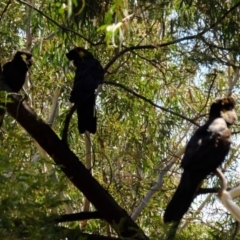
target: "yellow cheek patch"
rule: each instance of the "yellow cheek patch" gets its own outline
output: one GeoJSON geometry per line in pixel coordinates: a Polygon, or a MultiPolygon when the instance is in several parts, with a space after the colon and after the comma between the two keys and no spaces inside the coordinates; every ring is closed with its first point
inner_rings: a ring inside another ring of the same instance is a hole
{"type": "Polygon", "coordinates": [[[27,55],[26,54],[22,54],[21,56],[23,60],[27,60],[27,55]]]}
{"type": "Polygon", "coordinates": [[[84,58],[85,54],[84,52],[80,50],[78,53],[82,58],[83,56],[84,58]]]}

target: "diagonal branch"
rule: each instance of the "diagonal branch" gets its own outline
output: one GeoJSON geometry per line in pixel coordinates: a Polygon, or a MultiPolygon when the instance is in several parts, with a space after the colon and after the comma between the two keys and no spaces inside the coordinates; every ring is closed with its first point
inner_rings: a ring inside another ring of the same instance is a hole
{"type": "Polygon", "coordinates": [[[137,208],[133,213],[131,217],[135,221],[142,211],[147,205],[150,200],[155,193],[161,189],[164,182],[163,178],[165,174],[166,174],[176,161],[185,151],[185,147],[182,148],[176,152],[175,156],[169,161],[165,167],[161,170],[160,171],[158,175],[157,182],[154,186],[149,189],[146,195],[141,202],[137,208]]]}
{"type": "Polygon", "coordinates": [[[87,197],[103,217],[121,237],[127,237],[131,239],[147,240],[148,238],[141,229],[131,218],[124,209],[121,208],[113,198],[98,182],[90,173],[72,151],[68,147],[64,142],[60,140],[50,126],[41,120],[32,109],[28,106],[26,102],[19,100],[14,94],[10,98],[11,101],[6,103],[6,107],[8,112],[38,143],[48,154],[61,169],[72,183],[87,197]]]}
{"type": "Polygon", "coordinates": [[[57,223],[64,222],[79,221],[88,219],[99,219],[103,220],[102,216],[101,215],[98,211],[94,211],[92,212],[82,212],[69,214],[65,214],[58,216],[53,216],[49,217],[49,220],[53,220],[52,219],[57,223]]]}
{"type": "Polygon", "coordinates": [[[7,12],[8,8],[12,2],[12,0],[9,0],[2,12],[0,16],[0,22],[2,19],[3,15],[7,12]]]}
{"type": "Polygon", "coordinates": [[[128,92],[137,97],[145,101],[146,102],[150,103],[151,105],[164,111],[179,117],[187,121],[188,121],[197,126],[199,126],[195,121],[182,115],[175,112],[171,110],[156,104],[151,100],[137,93],[131,89],[119,83],[114,82],[110,81],[104,81],[104,84],[116,86],[123,89],[128,92]]]}

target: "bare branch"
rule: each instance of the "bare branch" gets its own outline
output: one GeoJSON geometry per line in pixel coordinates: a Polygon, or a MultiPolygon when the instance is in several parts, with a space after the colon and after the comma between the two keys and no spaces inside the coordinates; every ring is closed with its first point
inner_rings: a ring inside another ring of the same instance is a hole
{"type": "MultiPolygon", "coordinates": [[[[87,169],[88,169],[91,174],[93,174],[92,165],[92,156],[93,158],[92,152],[92,148],[91,135],[87,130],[84,134],[85,144],[85,153],[86,161],[85,165],[87,169]]],[[[83,205],[83,212],[89,212],[90,208],[90,201],[85,197],[84,196],[83,205]]],[[[82,222],[81,227],[83,230],[86,227],[87,223],[87,221],[83,221],[85,222],[82,222]]]]}
{"type": "Polygon", "coordinates": [[[185,149],[185,147],[182,148],[176,152],[175,156],[169,162],[159,173],[157,182],[154,186],[150,188],[146,195],[140,204],[134,212],[131,217],[135,221],[142,211],[147,205],[152,196],[162,187],[163,183],[163,178],[164,176],[169,170],[179,157],[184,153],[185,149]]]}
{"type": "Polygon", "coordinates": [[[51,109],[49,115],[48,121],[46,122],[50,125],[48,126],[52,126],[53,122],[56,117],[58,113],[58,109],[59,105],[58,99],[61,91],[61,87],[59,86],[58,85],[54,93],[52,100],[52,104],[51,109]]]}
{"type": "Polygon", "coordinates": [[[103,219],[101,215],[98,211],[93,211],[95,212],[84,212],[69,214],[65,214],[63,215],[50,217],[50,219],[54,218],[54,221],[57,223],[65,222],[78,221],[84,220],[97,219],[103,219]]]}
{"type": "Polygon", "coordinates": [[[221,171],[220,169],[216,169],[216,173],[219,178],[221,182],[221,188],[218,194],[218,196],[225,207],[238,222],[240,222],[240,209],[238,205],[233,201],[233,194],[235,198],[240,196],[240,188],[239,186],[236,188],[228,192],[226,189],[227,187],[227,183],[226,179],[224,175],[221,171]]]}
{"type": "Polygon", "coordinates": [[[149,103],[153,106],[162,110],[163,111],[170,113],[183,119],[197,126],[199,126],[194,120],[186,117],[171,110],[156,104],[151,100],[139,94],[127,87],[119,83],[114,82],[110,81],[104,81],[104,84],[116,86],[121,88],[135,96],[149,103]]]}

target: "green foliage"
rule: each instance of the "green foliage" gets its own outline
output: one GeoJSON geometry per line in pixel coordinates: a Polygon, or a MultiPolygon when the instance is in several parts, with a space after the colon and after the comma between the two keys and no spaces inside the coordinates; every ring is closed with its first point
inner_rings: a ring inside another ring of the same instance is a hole
{"type": "MultiPolygon", "coordinates": [[[[104,83],[97,99],[98,131],[92,138],[93,175],[130,215],[134,212],[150,188],[155,185],[159,173],[185,144],[197,127],[185,119],[192,119],[198,124],[205,122],[210,104],[216,97],[226,96],[231,87],[238,102],[239,88],[239,64],[240,34],[239,7],[234,9],[220,21],[222,16],[239,1],[202,0],[174,1],[99,1],[83,0],[53,1],[36,1],[33,6],[41,12],[29,8],[20,1],[14,1],[10,4],[5,0],[0,3],[0,19],[1,23],[0,38],[1,43],[0,47],[1,65],[10,60],[16,50],[24,48],[30,44],[34,57],[34,63],[29,74],[31,86],[27,91],[29,104],[42,119],[48,122],[54,93],[57,88],[62,87],[58,100],[58,114],[52,126],[53,130],[60,136],[69,106],[68,100],[72,85],[74,70],[65,57],[65,53],[74,46],[86,47],[98,58],[106,69],[106,80],[116,85],[104,83]],[[156,104],[177,113],[175,115],[161,110],[156,104]],[[207,33],[191,37],[207,29],[207,33]],[[30,25],[31,40],[27,34],[30,25]],[[175,41],[184,37],[190,37],[182,41],[175,41]],[[139,98],[136,94],[143,96],[145,100],[139,98]]],[[[62,239],[67,236],[71,239],[77,239],[79,227],[76,222],[55,225],[47,217],[66,213],[67,206],[79,213],[83,206],[83,195],[77,191],[54,165],[50,158],[39,154],[40,150],[32,138],[7,114],[1,131],[0,168],[0,239],[62,239]]],[[[194,213],[203,200],[198,198],[178,229],[176,239],[227,239],[240,238],[235,232],[235,222],[218,203],[213,196],[200,215],[194,213]]],[[[137,219],[139,225],[151,239],[165,239],[169,228],[162,223],[163,212],[178,183],[180,174],[178,158],[170,170],[164,176],[164,185],[152,197],[137,219]]],[[[76,115],[73,115],[68,134],[69,146],[84,163],[86,154],[84,136],[78,136],[76,115]]],[[[231,187],[237,184],[239,145],[238,133],[234,137],[234,148],[228,159],[226,166],[231,187]]],[[[83,230],[90,233],[115,235],[105,222],[98,220],[89,220],[83,230]]],[[[209,181],[205,185],[212,186],[213,182],[209,181]]],[[[233,130],[239,132],[238,125],[233,130]]]]}

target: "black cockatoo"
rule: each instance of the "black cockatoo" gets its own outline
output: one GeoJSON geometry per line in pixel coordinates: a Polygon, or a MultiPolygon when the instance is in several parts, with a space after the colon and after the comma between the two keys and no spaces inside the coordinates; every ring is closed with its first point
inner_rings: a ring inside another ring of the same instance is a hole
{"type": "Polygon", "coordinates": [[[196,195],[197,191],[201,186],[202,182],[207,176],[215,171],[223,162],[229,151],[231,142],[230,138],[231,132],[228,127],[237,121],[237,116],[234,109],[235,105],[235,100],[231,97],[216,99],[211,106],[208,120],[204,125],[199,128],[191,138],[187,145],[186,150],[181,162],[181,166],[183,170],[179,185],[167,207],[164,214],[164,223],[180,221],[189,208],[196,195]]]}
{"type": "MultiPolygon", "coordinates": [[[[17,51],[12,61],[10,61],[4,64],[2,69],[1,72],[1,81],[2,81],[9,87],[11,91],[17,93],[20,91],[24,84],[26,77],[27,72],[30,67],[32,64],[32,55],[30,52],[26,51],[17,51]]],[[[0,108],[0,128],[2,124],[5,111],[3,108],[0,108]]]]}
{"type": "Polygon", "coordinates": [[[19,92],[23,86],[25,81],[27,72],[29,68],[32,64],[32,55],[30,52],[24,51],[17,51],[12,61],[10,61],[3,65],[2,77],[5,82],[13,92],[19,92]]]}
{"type": "Polygon", "coordinates": [[[103,83],[104,79],[104,71],[99,61],[93,57],[91,53],[85,49],[81,47],[76,47],[68,52],[66,55],[69,60],[73,61],[74,65],[76,68],[73,86],[70,97],[70,101],[76,105],[78,120],[78,127],[80,134],[81,134],[87,131],[93,134],[96,133],[96,127],[97,123],[95,105],[95,92],[99,85],[103,83]]]}

